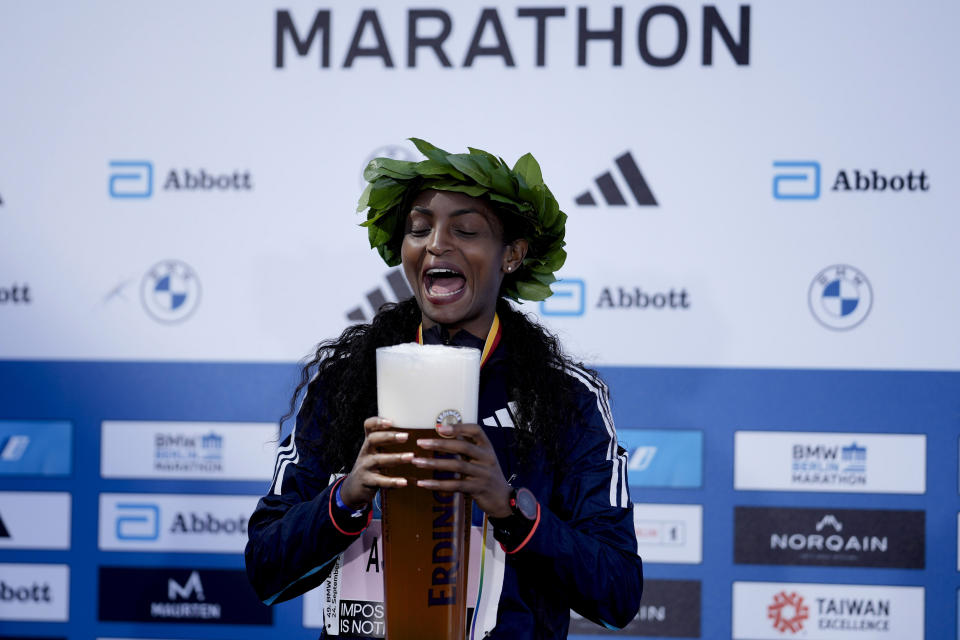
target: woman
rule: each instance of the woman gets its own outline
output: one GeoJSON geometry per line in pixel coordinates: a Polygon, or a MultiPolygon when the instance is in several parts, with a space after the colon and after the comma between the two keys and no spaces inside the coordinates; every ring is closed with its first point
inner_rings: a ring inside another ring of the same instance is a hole
{"type": "Polygon", "coordinates": [[[368,183],[358,210],[366,209],[370,241],[389,265],[401,264],[415,298],[382,308],[371,324],[349,327],[338,339],[321,343],[312,361],[305,366],[297,392],[308,389],[293,433],[280,447],[273,485],[250,519],[246,561],[250,580],[266,604],[284,601],[321,584],[335,560],[368,525],[377,491],[405,485],[406,480],[382,472],[407,465],[454,473],[455,479],[418,481],[418,485],[431,490],[462,491],[474,499],[475,519],[485,513],[506,556],[502,578],[483,585],[498,595],[494,617],[474,635],[495,638],[565,638],[571,609],[607,628],[623,628],[638,611],[643,579],[627,485],[625,454],[617,445],[606,388],[595,373],[563,356],[556,338],[509,305],[506,298],[540,300],[550,295],[549,284],[564,260],[564,215],[542,180],[537,162],[527,153],[513,168],[486,152],[471,149],[469,154],[450,154],[421,140],[412,139],[427,159],[418,163],[376,158],[364,172],[368,183]],[[417,440],[423,449],[460,455],[452,459],[377,452],[380,447],[407,437],[376,416],[375,348],[414,340],[479,348],[484,352],[479,399],[480,423],[438,427],[443,437],[417,440]]]}

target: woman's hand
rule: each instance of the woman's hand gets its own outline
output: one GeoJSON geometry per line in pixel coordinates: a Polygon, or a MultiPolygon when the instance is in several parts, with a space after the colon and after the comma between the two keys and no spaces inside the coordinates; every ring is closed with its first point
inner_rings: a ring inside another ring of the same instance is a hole
{"type": "Polygon", "coordinates": [[[371,503],[380,488],[402,487],[407,485],[406,478],[383,475],[380,471],[385,468],[396,467],[410,463],[414,456],[413,452],[403,453],[379,453],[377,447],[403,442],[408,439],[408,434],[391,430],[392,424],[389,420],[377,417],[370,417],[364,421],[365,438],[352,470],[347,476],[340,490],[340,496],[344,503],[352,509],[359,509],[371,503]]]}
{"type": "Polygon", "coordinates": [[[510,487],[504,478],[493,448],[482,427],[476,424],[439,425],[438,430],[443,437],[418,439],[417,444],[422,449],[444,454],[458,454],[459,458],[414,457],[411,463],[420,468],[459,474],[459,478],[445,479],[427,479],[417,481],[417,486],[428,489],[452,492],[458,491],[470,495],[479,507],[491,517],[505,517],[511,514],[509,503],[510,487]]]}

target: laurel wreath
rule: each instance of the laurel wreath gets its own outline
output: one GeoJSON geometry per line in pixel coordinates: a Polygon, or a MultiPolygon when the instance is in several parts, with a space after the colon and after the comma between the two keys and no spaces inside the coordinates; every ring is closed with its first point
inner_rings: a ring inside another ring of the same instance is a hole
{"type": "Polygon", "coordinates": [[[366,219],[361,225],[367,228],[371,248],[375,248],[389,267],[401,263],[400,251],[407,211],[403,209],[418,192],[429,189],[459,192],[470,196],[487,198],[501,215],[518,216],[529,231],[525,236],[529,243],[529,248],[521,267],[505,276],[500,294],[515,300],[541,301],[552,295],[550,284],[556,281],[554,274],[565,262],[564,238],[566,214],[560,210],[558,202],[543,181],[539,164],[531,154],[524,154],[511,169],[504,160],[480,149],[470,148],[468,154],[451,154],[421,139],[409,138],[426,159],[418,162],[376,157],[364,169],[364,178],[368,183],[359,200],[357,212],[367,210],[366,219]]]}

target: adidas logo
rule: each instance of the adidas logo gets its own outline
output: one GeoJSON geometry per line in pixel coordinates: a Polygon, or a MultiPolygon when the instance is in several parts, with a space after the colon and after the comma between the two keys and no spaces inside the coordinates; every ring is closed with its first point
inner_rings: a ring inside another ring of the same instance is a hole
{"type": "MultiPolygon", "coordinates": [[[[400,269],[393,269],[386,274],[385,278],[397,302],[411,297],[413,293],[406,282],[400,269]]],[[[366,294],[366,299],[372,312],[368,318],[372,318],[382,305],[389,302],[382,288],[378,287],[366,294]]],[[[347,312],[346,318],[352,322],[366,322],[368,317],[363,307],[359,306],[347,312]]]]}
{"type": "MultiPolygon", "coordinates": [[[[628,151],[615,159],[616,164],[621,176],[625,181],[638,205],[643,206],[657,206],[658,204],[631,153],[628,151]]],[[[612,173],[607,171],[596,178],[595,182],[606,204],[610,206],[628,206],[625,198],[612,173]]],[[[596,206],[597,202],[592,193],[589,189],[575,198],[576,204],[583,206],[596,206]]]]}

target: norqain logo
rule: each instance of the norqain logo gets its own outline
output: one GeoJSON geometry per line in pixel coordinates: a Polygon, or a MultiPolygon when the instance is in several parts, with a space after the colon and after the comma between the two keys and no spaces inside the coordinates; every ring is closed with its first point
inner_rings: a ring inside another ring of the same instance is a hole
{"type": "Polygon", "coordinates": [[[734,510],[734,562],[739,564],[830,566],[848,566],[922,569],[925,565],[925,512],[918,510],[817,509],[809,508],[736,506],[734,510]]]}
{"type": "Polygon", "coordinates": [[[312,56],[323,70],[331,67],[331,42],[349,43],[345,50],[337,51],[335,64],[347,70],[363,58],[373,58],[377,69],[394,69],[400,64],[412,69],[424,64],[469,68],[486,57],[506,68],[570,65],[575,56],[567,56],[561,61],[547,59],[547,39],[564,38],[562,50],[575,53],[576,66],[623,66],[624,50],[637,53],[642,62],[652,67],[673,67],[682,61],[687,52],[690,33],[700,36],[701,66],[712,67],[719,40],[737,66],[747,66],[750,62],[751,6],[743,5],[723,17],[714,5],[704,5],[699,16],[692,20],[677,6],[658,3],[640,9],[628,3],[626,17],[623,6],[601,9],[587,6],[567,7],[519,6],[514,14],[494,8],[483,8],[465,29],[471,34],[467,48],[454,51],[447,41],[455,31],[464,31],[463,24],[455,24],[455,14],[445,8],[408,8],[405,21],[382,21],[376,9],[363,9],[357,18],[325,9],[317,10],[313,15],[301,13],[296,18],[289,9],[276,10],[274,25],[274,65],[278,70],[286,67],[290,52],[300,57],[312,56]],[[669,43],[664,50],[653,51],[650,44],[652,30],[669,43]],[[388,45],[404,41],[404,59],[388,45]],[[392,27],[405,24],[405,33],[399,33],[392,27]],[[566,20],[575,22],[575,28],[564,28],[566,20]],[[534,46],[525,45],[533,39],[534,46]]]}

